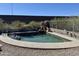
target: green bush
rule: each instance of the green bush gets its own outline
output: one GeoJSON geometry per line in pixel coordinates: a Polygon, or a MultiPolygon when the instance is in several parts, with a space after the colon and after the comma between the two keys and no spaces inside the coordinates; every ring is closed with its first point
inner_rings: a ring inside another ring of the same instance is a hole
{"type": "Polygon", "coordinates": [[[79,17],[73,17],[71,18],[56,18],[51,20],[51,22],[50,22],[53,28],[61,29],[65,29],[71,31],[79,31],[79,17]]]}
{"type": "Polygon", "coordinates": [[[14,29],[19,29],[23,27],[25,26],[23,25],[27,25],[25,23],[17,20],[17,21],[12,22],[11,25],[13,28],[14,29]]]}
{"type": "Polygon", "coordinates": [[[28,25],[29,25],[31,29],[35,29],[34,28],[36,29],[40,27],[40,22],[31,21],[28,25]]]}
{"type": "Polygon", "coordinates": [[[3,30],[5,27],[4,22],[0,17],[0,30],[3,30]]]}

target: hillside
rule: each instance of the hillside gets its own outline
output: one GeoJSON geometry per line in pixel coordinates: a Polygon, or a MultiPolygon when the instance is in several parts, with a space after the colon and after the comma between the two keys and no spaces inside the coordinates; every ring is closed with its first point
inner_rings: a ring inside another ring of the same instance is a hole
{"type": "Polygon", "coordinates": [[[33,21],[31,20],[37,21],[50,20],[56,17],[59,18],[65,18],[66,17],[67,18],[71,16],[27,16],[15,15],[0,15],[0,17],[3,21],[4,19],[4,22],[10,23],[11,22],[17,20],[25,22],[33,21]]]}

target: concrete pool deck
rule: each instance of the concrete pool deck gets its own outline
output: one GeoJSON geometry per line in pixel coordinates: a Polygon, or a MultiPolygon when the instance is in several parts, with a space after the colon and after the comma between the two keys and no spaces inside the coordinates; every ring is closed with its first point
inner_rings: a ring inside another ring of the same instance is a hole
{"type": "Polygon", "coordinates": [[[34,48],[47,49],[54,49],[67,48],[75,47],[79,46],[79,40],[78,40],[74,38],[70,37],[60,34],[52,32],[53,33],[49,32],[51,34],[59,36],[65,38],[72,41],[67,42],[53,43],[44,43],[32,42],[24,41],[16,40],[11,38],[6,35],[1,35],[0,38],[1,41],[12,45],[23,47],[34,48]]]}
{"type": "Polygon", "coordinates": [[[49,33],[60,37],[70,40],[75,41],[79,40],[73,37],[70,37],[66,35],[61,34],[53,32],[47,32],[49,33]]]}

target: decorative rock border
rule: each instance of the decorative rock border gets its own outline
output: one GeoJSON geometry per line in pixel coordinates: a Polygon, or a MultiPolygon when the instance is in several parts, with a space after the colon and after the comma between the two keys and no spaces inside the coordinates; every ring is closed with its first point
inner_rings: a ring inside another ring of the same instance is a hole
{"type": "Polygon", "coordinates": [[[75,47],[79,46],[79,41],[76,39],[69,37],[59,34],[55,33],[49,33],[52,34],[68,39],[73,41],[66,42],[62,42],[58,43],[60,42],[56,43],[44,43],[32,42],[24,41],[16,40],[11,38],[6,35],[2,35],[0,36],[0,40],[6,43],[17,46],[24,47],[34,48],[45,49],[54,49],[67,48],[75,47]]]}

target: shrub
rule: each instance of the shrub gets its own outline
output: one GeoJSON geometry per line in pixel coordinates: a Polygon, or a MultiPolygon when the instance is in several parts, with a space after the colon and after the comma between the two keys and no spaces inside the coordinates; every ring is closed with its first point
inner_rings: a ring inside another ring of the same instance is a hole
{"type": "Polygon", "coordinates": [[[11,23],[11,25],[13,28],[14,29],[19,29],[23,27],[25,26],[23,25],[27,25],[23,22],[19,21],[15,21],[11,23]]]}
{"type": "Polygon", "coordinates": [[[40,22],[31,21],[28,25],[29,25],[31,29],[36,29],[40,27],[40,22]]]}

